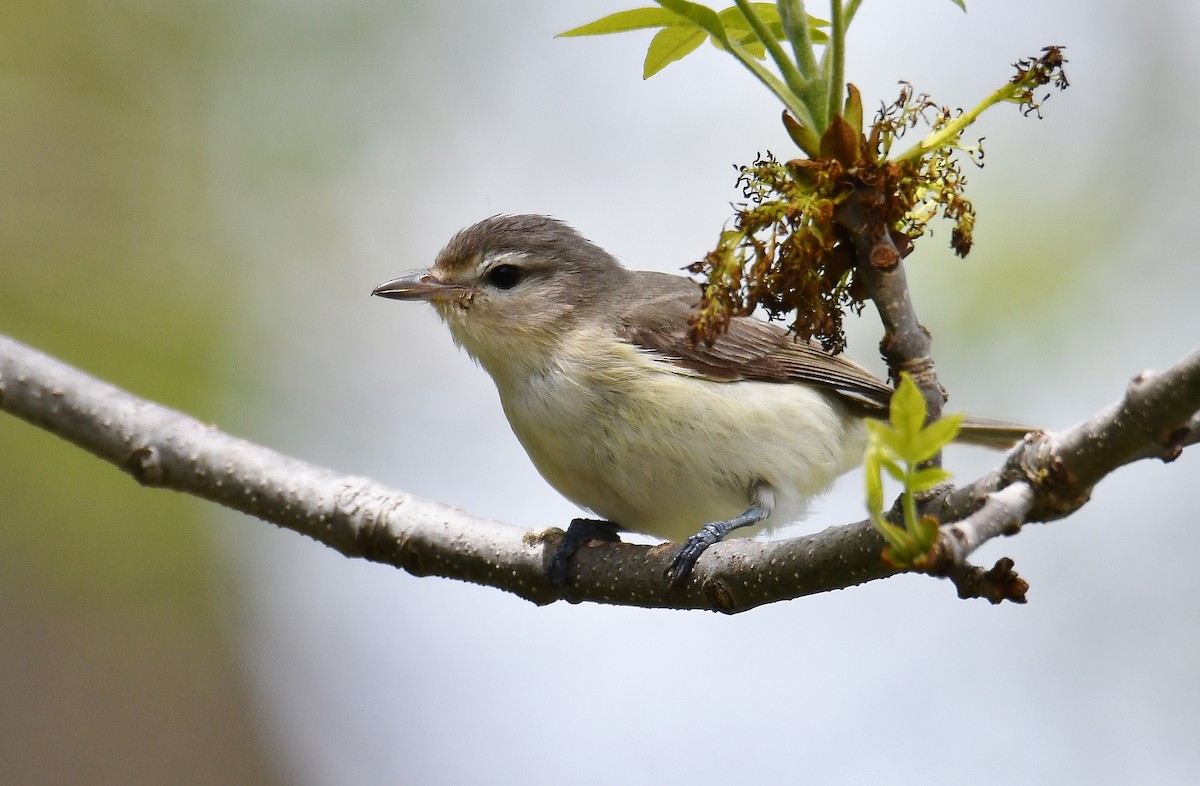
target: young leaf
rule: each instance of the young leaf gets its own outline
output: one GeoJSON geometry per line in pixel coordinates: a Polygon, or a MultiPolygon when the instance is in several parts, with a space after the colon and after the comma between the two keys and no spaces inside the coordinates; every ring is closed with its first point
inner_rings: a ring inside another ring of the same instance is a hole
{"type": "Polygon", "coordinates": [[[900,455],[904,446],[904,442],[897,431],[887,423],[873,419],[865,421],[871,444],[877,445],[883,458],[900,455]]]}
{"type": "Polygon", "coordinates": [[[939,529],[939,524],[936,518],[929,516],[925,516],[916,521],[913,529],[917,546],[916,553],[911,557],[915,562],[926,555],[936,541],[939,529]]]}
{"type": "Polygon", "coordinates": [[[950,444],[959,433],[963,418],[963,414],[952,414],[941,418],[922,429],[914,435],[907,448],[905,458],[910,462],[919,463],[932,457],[944,447],[950,444]]]}
{"type": "MultiPolygon", "coordinates": [[[[739,30],[733,27],[727,26],[727,32],[730,38],[742,45],[743,49],[749,54],[757,59],[762,60],[766,58],[766,47],[752,30],[739,30]]],[[[726,48],[714,39],[710,39],[715,47],[723,51],[726,48]]]]}
{"type": "Polygon", "coordinates": [[[855,165],[861,156],[862,137],[860,132],[854,130],[848,122],[840,115],[835,115],[830,124],[820,139],[820,157],[837,160],[844,166],[849,168],[855,165]]]}
{"type": "Polygon", "coordinates": [[[853,129],[861,136],[863,132],[863,108],[861,94],[854,84],[846,84],[847,96],[844,107],[843,116],[849,126],[853,129]]]}
{"type": "MultiPolygon", "coordinates": [[[[739,6],[734,5],[717,13],[718,17],[730,35],[734,35],[740,38],[747,32],[752,38],[757,38],[749,22],[739,6]]],[[[782,40],[784,34],[777,7],[772,3],[751,3],[753,11],[768,28],[777,40],[782,40]]]]}
{"type": "Polygon", "coordinates": [[[920,567],[938,537],[939,523],[934,517],[919,517],[916,495],[934,488],[952,476],[940,467],[919,467],[921,463],[930,458],[957,435],[961,425],[962,415],[947,416],[927,426],[922,425],[928,409],[920,392],[907,374],[903,374],[899,386],[892,398],[889,421],[867,420],[868,445],[864,461],[864,469],[868,514],[888,545],[883,554],[885,561],[898,568],[920,567]],[[883,511],[883,472],[903,484],[902,503],[903,527],[887,521],[883,511]]]}
{"type": "Polygon", "coordinates": [[[964,0],[951,0],[951,2],[958,6],[964,13],[967,11],[964,0]]]}
{"type": "Polygon", "coordinates": [[[868,450],[864,466],[864,475],[867,497],[867,506],[870,517],[874,520],[881,519],[883,512],[884,490],[879,463],[880,459],[879,452],[875,450],[868,450]]]}
{"type": "Polygon", "coordinates": [[[791,114],[784,110],[782,114],[782,120],[786,130],[793,141],[805,153],[814,158],[818,155],[820,142],[819,138],[812,130],[795,119],[791,114]]]}
{"type": "Polygon", "coordinates": [[[659,0],[661,6],[687,21],[697,26],[704,30],[717,41],[724,44],[728,44],[728,36],[723,23],[717,13],[706,6],[686,0],[659,0]]]}
{"type": "Polygon", "coordinates": [[[910,553],[917,550],[913,536],[903,528],[893,524],[883,519],[879,519],[876,523],[882,535],[892,548],[902,554],[910,553]]]}
{"type": "Polygon", "coordinates": [[[907,374],[903,374],[900,384],[891,399],[889,419],[894,429],[900,433],[906,443],[918,432],[924,424],[927,412],[927,405],[919,389],[907,374]]]}
{"type": "MultiPolygon", "coordinates": [[[[739,7],[731,6],[717,13],[717,15],[728,32],[736,32],[751,31],[751,26],[739,7]]],[[[772,20],[767,14],[774,14],[774,20],[778,21],[778,10],[773,4],[761,3],[751,3],[755,11],[764,22],[769,24],[772,20]]]]}
{"type": "Polygon", "coordinates": [[[915,493],[926,491],[936,487],[950,478],[953,474],[939,467],[927,467],[913,473],[908,479],[906,489],[915,493]]]}
{"type": "Polygon", "coordinates": [[[653,7],[634,9],[615,13],[579,27],[560,33],[555,37],[567,37],[611,34],[649,28],[686,25],[687,21],[665,8],[653,7]]]}
{"type": "MultiPolygon", "coordinates": [[[[786,40],[786,33],[783,28],[782,21],[777,4],[771,3],[756,2],[750,4],[754,12],[770,30],[773,36],[780,41],[786,40]]],[[[739,6],[731,6],[718,13],[726,28],[731,30],[735,28],[749,30],[750,26],[739,6]]],[[[808,14],[808,19],[810,40],[815,43],[825,43],[828,39],[828,35],[820,28],[829,28],[830,22],[808,14]]]]}
{"type": "Polygon", "coordinates": [[[882,468],[887,471],[890,476],[895,480],[902,483],[906,482],[906,474],[903,468],[893,461],[885,459],[881,463],[882,468]]]}
{"type": "Polygon", "coordinates": [[[646,54],[643,70],[643,79],[647,79],[671,63],[681,59],[697,49],[707,37],[706,32],[690,26],[668,26],[659,31],[652,39],[646,54]]]}
{"type": "MultiPolygon", "coordinates": [[[[724,26],[728,36],[735,39],[744,46],[746,50],[758,59],[766,59],[766,49],[740,7],[735,5],[727,8],[716,14],[724,26]]],[[[774,40],[783,41],[787,39],[777,5],[773,3],[749,3],[754,13],[767,29],[774,40]]],[[[822,44],[828,42],[828,35],[818,27],[828,27],[828,22],[809,15],[810,39],[813,43],[822,44]]],[[[719,50],[724,48],[715,37],[712,42],[719,50]]]]}

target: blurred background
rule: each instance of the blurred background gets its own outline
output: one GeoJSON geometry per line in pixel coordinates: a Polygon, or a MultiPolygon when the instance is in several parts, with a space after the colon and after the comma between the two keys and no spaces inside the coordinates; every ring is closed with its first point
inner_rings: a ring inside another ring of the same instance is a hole
{"type": "MultiPolygon", "coordinates": [[[[1027,607],[957,601],[948,583],[907,576],[732,617],[560,604],[540,609],[499,592],[344,558],[293,533],[169,492],[145,490],[116,470],[13,418],[0,415],[0,779],[7,783],[231,783],[366,784],[762,782],[859,783],[1193,783],[1200,774],[1199,619],[1194,543],[1200,457],[1127,468],[1105,482],[1078,516],[986,547],[979,561],[1010,555],[1032,586],[1027,607]]],[[[295,456],[528,528],[564,524],[577,512],[539,479],[508,429],[488,378],[455,349],[430,309],[368,298],[375,284],[428,263],[456,229],[497,212],[544,212],[562,217],[632,266],[675,271],[711,248],[735,198],[733,164],[790,150],[771,96],[711,47],[643,84],[640,63],[650,34],[556,41],[553,34],[627,6],[610,0],[428,3],[333,0],[235,2],[11,0],[0,7],[0,330],[139,394],[295,456]]],[[[948,254],[949,226],[939,226],[908,264],[952,408],[1065,428],[1117,398],[1133,373],[1170,364],[1199,343],[1193,227],[1196,208],[1200,6],[1167,2],[973,2],[966,16],[944,0],[865,4],[851,34],[847,73],[871,107],[894,98],[901,78],[946,104],[970,105],[1010,75],[1010,63],[1049,44],[1066,44],[1072,89],[1049,99],[1042,122],[1001,106],[982,119],[988,167],[967,172],[979,216],[976,249],[965,262],[948,254]]],[[[860,478],[850,476],[817,506],[804,531],[862,517],[860,478]]],[[[852,327],[851,356],[877,368],[878,326],[867,316],[852,327]]],[[[995,464],[995,455],[957,451],[949,465],[967,478],[995,464]]]]}

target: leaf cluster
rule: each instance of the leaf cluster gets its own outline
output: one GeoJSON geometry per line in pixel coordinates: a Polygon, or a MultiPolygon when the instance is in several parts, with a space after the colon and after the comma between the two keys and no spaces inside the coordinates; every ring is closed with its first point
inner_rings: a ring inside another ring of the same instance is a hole
{"type": "MultiPolygon", "coordinates": [[[[730,41],[756,60],[763,61],[767,56],[766,45],[761,41],[743,12],[737,5],[715,13],[715,19],[690,3],[677,5],[678,11],[669,9],[671,4],[665,2],[663,7],[646,7],[619,12],[561,33],[558,37],[592,36],[628,32],[645,29],[659,29],[650,42],[643,65],[643,79],[648,79],[669,65],[691,54],[707,40],[720,50],[731,51],[730,41]]],[[[749,4],[775,41],[784,41],[787,37],[778,8],[774,3],[758,2],[749,4]]],[[[808,15],[809,39],[816,44],[828,43],[828,22],[808,15]]]]}
{"type": "Polygon", "coordinates": [[[642,72],[645,78],[696,50],[706,39],[732,56],[778,98],[804,129],[802,149],[814,156],[820,131],[826,127],[840,99],[843,70],[845,33],[862,0],[833,0],[829,22],[810,16],[804,10],[803,0],[781,0],[771,3],[736,0],[735,5],[719,11],[688,0],[657,0],[659,8],[642,8],[616,13],[561,34],[567,36],[604,34],[659,27],[649,47],[642,72]]]}
{"type": "Polygon", "coordinates": [[[926,425],[927,407],[923,396],[908,374],[902,374],[900,383],[891,401],[888,421],[867,420],[868,442],[864,467],[868,512],[873,523],[887,541],[884,559],[897,568],[921,568],[923,560],[930,552],[937,538],[939,523],[934,517],[918,515],[916,496],[946,481],[951,474],[938,465],[926,464],[958,435],[962,422],[962,414],[949,415],[926,425]],[[883,476],[885,472],[904,487],[900,505],[902,525],[891,523],[885,514],[883,476]]]}
{"type": "Polygon", "coordinates": [[[1014,77],[968,112],[938,105],[903,81],[898,100],[882,106],[869,130],[864,128],[861,96],[843,77],[845,36],[861,0],[830,0],[829,22],[807,15],[802,0],[769,3],[740,0],[721,12],[687,0],[657,0],[658,6],[616,13],[561,35],[572,36],[658,29],[647,52],[643,74],[647,77],[696,50],[706,39],[733,56],[782,101],[785,129],[805,156],[782,163],[769,153],[740,168],[737,183],[747,201],[735,205],[732,226],[723,230],[714,249],[688,269],[706,278],[703,298],[691,322],[691,339],[713,343],[734,316],[762,308],[773,318],[793,313],[792,330],[836,353],[844,347],[843,312],[862,309],[864,296],[855,280],[858,261],[853,238],[888,236],[903,256],[939,214],[951,222],[950,244],[961,257],[971,250],[976,213],[965,192],[962,157],[982,167],[983,143],[963,144],[962,133],[988,108],[1000,102],[1017,102],[1027,114],[1041,111],[1033,91],[1046,84],[1066,88],[1063,47],[1045,47],[1039,56],[1018,60],[1014,77]],[[918,144],[897,155],[892,147],[905,133],[923,122],[930,130],[918,144]],[[860,207],[850,228],[844,206],[852,199],[860,207]]]}
{"type": "MultiPolygon", "coordinates": [[[[776,96],[796,121],[794,137],[807,156],[816,157],[819,139],[839,110],[844,83],[845,36],[862,0],[830,0],[830,17],[828,21],[806,14],[804,0],[778,0],[774,3],[736,0],[734,5],[719,11],[689,0],[656,0],[658,7],[648,7],[619,12],[559,34],[564,37],[600,35],[656,28],[643,65],[644,79],[697,50],[706,39],[733,57],[776,96]]],[[[964,0],[950,0],[964,11],[964,0]]]]}

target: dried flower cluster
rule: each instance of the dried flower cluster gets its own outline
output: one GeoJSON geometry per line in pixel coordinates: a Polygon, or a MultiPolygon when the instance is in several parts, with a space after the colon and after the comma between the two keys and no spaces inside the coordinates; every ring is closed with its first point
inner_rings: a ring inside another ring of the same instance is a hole
{"type": "MultiPolygon", "coordinates": [[[[691,324],[695,340],[714,341],[733,316],[747,314],[761,306],[774,319],[793,312],[792,329],[804,339],[816,339],[828,352],[844,350],[843,313],[862,309],[865,295],[855,284],[855,251],[849,230],[837,221],[837,207],[853,193],[869,191],[867,224],[890,233],[903,254],[925,232],[927,223],[938,213],[954,222],[952,242],[958,254],[965,255],[970,247],[975,211],[961,193],[966,182],[957,160],[958,146],[949,146],[917,160],[893,161],[886,157],[894,141],[923,119],[936,131],[952,118],[952,112],[904,86],[896,103],[882,107],[867,137],[840,115],[821,139],[821,157],[780,162],[769,153],[758,156],[752,165],[739,167],[738,184],[746,201],[736,206],[733,228],[722,233],[716,248],[688,269],[707,278],[703,301],[691,324]]],[[[983,151],[977,147],[969,151],[972,161],[981,162],[983,151]]]]}
{"type": "Polygon", "coordinates": [[[1012,101],[1021,105],[1025,114],[1036,113],[1041,118],[1041,102],[1050,96],[1048,92],[1040,101],[1035,98],[1034,89],[1049,84],[1061,91],[1070,86],[1063,67],[1067,61],[1063,54],[1063,46],[1052,45],[1043,48],[1040,56],[1033,58],[1023,58],[1013,65],[1017,72],[1011,82],[1018,90],[1012,101]]]}
{"type": "MultiPolygon", "coordinates": [[[[707,278],[703,298],[691,321],[691,339],[713,343],[732,318],[762,307],[772,319],[794,314],[791,328],[802,338],[815,340],[832,353],[844,350],[843,315],[846,310],[860,311],[865,297],[856,284],[854,233],[877,238],[887,231],[903,256],[926,231],[931,220],[939,215],[952,223],[950,242],[955,253],[964,257],[971,249],[976,215],[966,196],[961,159],[983,166],[982,140],[971,146],[962,142],[962,132],[985,107],[1004,100],[1020,104],[1027,114],[1040,111],[1033,90],[1045,84],[1066,88],[1062,47],[1044,47],[1041,56],[1018,61],[1016,77],[970,114],[938,104],[903,82],[898,99],[881,107],[867,134],[863,132],[861,96],[852,84],[843,110],[821,136],[818,157],[780,162],[770,152],[739,168],[737,182],[745,201],[736,205],[732,228],[722,232],[715,249],[688,269],[707,278]],[[892,158],[892,146],[907,132],[922,123],[930,129],[925,141],[909,152],[892,158]],[[840,208],[852,194],[865,210],[856,212],[852,233],[840,208]]],[[[783,122],[799,145],[808,132],[785,111],[783,122]]]]}

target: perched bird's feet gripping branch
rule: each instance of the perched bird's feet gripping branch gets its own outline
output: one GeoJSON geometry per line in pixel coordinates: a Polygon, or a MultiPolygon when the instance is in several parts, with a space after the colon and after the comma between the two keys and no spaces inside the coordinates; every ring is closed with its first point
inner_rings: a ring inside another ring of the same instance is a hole
{"type": "Polygon", "coordinates": [[[672,589],[683,586],[687,581],[699,557],[711,546],[723,538],[732,531],[757,524],[765,519],[773,512],[775,505],[774,493],[767,484],[760,483],[755,485],[752,491],[752,504],[744,513],[733,519],[710,522],[686,540],[683,546],[676,555],[667,573],[672,589]]]}
{"type": "Polygon", "coordinates": [[[619,542],[619,527],[614,523],[602,520],[577,518],[571,521],[558,547],[546,567],[546,575],[549,581],[567,596],[569,585],[567,574],[567,568],[569,561],[580,548],[589,541],[596,540],[604,542],[619,542]]]}

